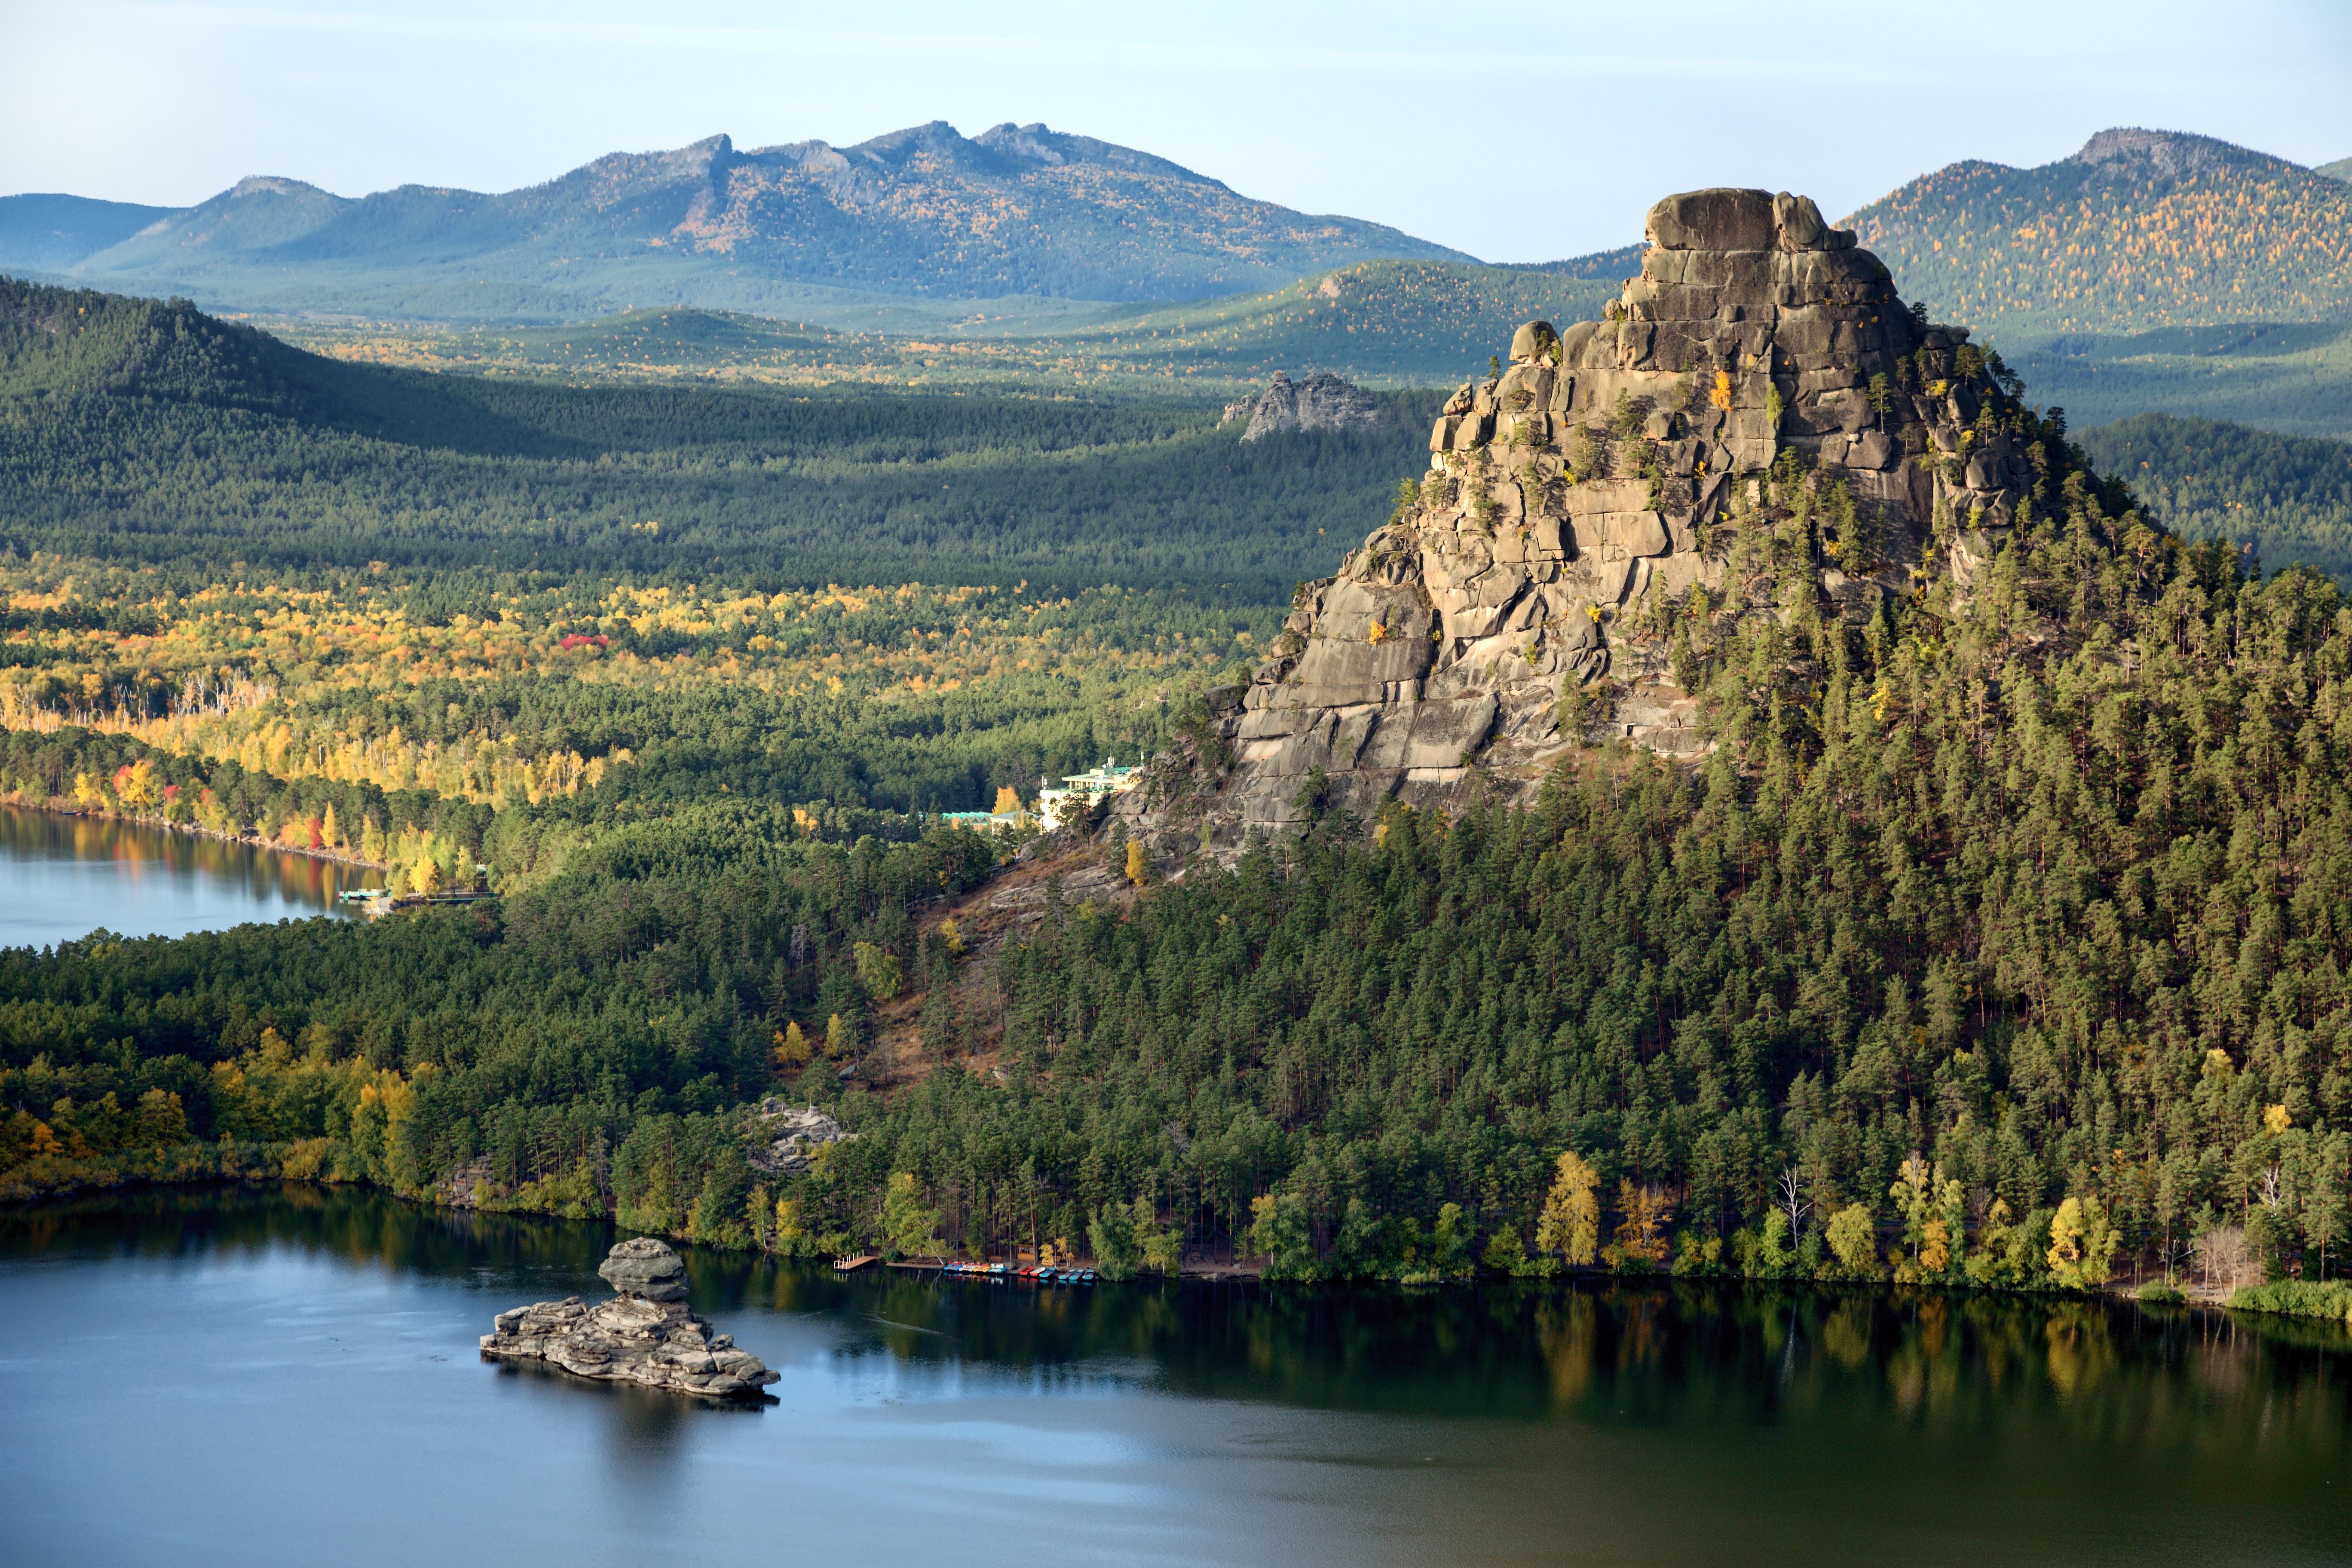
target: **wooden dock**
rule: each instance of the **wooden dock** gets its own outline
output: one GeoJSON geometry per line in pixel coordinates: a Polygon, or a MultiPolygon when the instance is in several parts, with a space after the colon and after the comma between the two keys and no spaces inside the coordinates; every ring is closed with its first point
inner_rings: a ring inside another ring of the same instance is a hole
{"type": "Polygon", "coordinates": [[[833,1266],[835,1271],[846,1273],[862,1269],[880,1261],[878,1255],[860,1255],[855,1257],[837,1258],[833,1266]]]}

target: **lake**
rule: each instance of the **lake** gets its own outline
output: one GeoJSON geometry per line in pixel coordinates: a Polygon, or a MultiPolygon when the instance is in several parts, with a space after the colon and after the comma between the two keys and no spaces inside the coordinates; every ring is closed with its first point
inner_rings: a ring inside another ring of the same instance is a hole
{"type": "Polygon", "coordinates": [[[103,928],[123,936],[177,935],[247,923],[338,912],[333,896],[344,889],[382,883],[382,873],[339,862],[118,821],[71,816],[0,805],[0,946],[50,946],[103,928]]]}
{"type": "Polygon", "coordinates": [[[0,1504],[10,1560],[27,1563],[658,1563],[831,1560],[1251,1564],[2311,1563],[2352,1562],[2352,1344],[2341,1329],[2123,1305],[1662,1285],[1343,1293],[1172,1283],[1061,1289],[864,1273],[686,1249],[696,1308],[782,1373],[773,1405],[737,1410],[481,1363],[476,1345],[496,1310],[540,1299],[608,1294],[593,1272],[615,1234],[605,1226],[434,1212],[367,1193],[291,1186],[140,1194],[0,1214],[0,1504]]]}

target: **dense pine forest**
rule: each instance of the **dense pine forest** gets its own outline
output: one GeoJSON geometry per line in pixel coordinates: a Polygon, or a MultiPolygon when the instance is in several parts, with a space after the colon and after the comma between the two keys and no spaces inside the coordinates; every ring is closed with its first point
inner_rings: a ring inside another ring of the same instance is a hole
{"type": "Polygon", "coordinates": [[[457,328],[428,322],[272,321],[291,341],[336,359],[498,375],[519,374],[591,384],[750,383],[836,391],[850,386],[1001,392],[1009,384],[1101,395],[1228,395],[1261,387],[1275,371],[1325,370],[1384,387],[1448,384],[1477,364],[1524,320],[1539,317],[1560,322],[1596,318],[1640,258],[1617,253],[1539,268],[1494,268],[1454,261],[1362,261],[1265,292],[1135,308],[1096,307],[1045,318],[991,316],[882,331],[831,331],[805,322],[689,309],[643,309],[562,326],[457,328]]]}
{"type": "Polygon", "coordinates": [[[1383,392],[1381,428],[1243,444],[1215,399],[1085,400],[1037,392],[805,395],[752,387],[551,385],[522,379],[446,376],[322,359],[185,306],[0,281],[0,479],[10,499],[0,549],[170,566],[191,577],[236,569],[267,576],[370,570],[623,573],[649,581],[729,580],[775,588],[923,582],[1075,589],[1103,584],[1194,587],[1242,604],[1278,603],[1312,566],[1318,530],[1353,531],[1423,447],[1433,396],[1383,392]]]}
{"type": "Polygon", "coordinates": [[[2209,419],[2182,419],[2150,413],[2087,431],[2081,440],[2085,451],[2104,470],[2126,479],[2151,520],[2185,537],[2219,539],[2256,546],[2267,567],[2310,565],[2342,579],[2352,574],[2352,443],[2283,434],[2209,419]]]}
{"type": "MultiPolygon", "coordinates": [[[[2331,580],[2165,532],[2052,421],[2013,407],[2044,478],[2031,512],[1968,598],[1925,593],[1856,619],[1753,616],[1695,595],[1675,643],[1717,745],[1696,766],[1601,747],[1575,753],[1529,809],[1321,819],[1299,840],[1254,844],[1236,863],[1154,860],[1105,837],[1045,840],[1017,871],[1039,896],[1034,925],[1001,921],[1002,844],[926,819],[1039,761],[1117,739],[1163,751],[1167,780],[1207,788],[1219,761],[1189,689],[1242,661],[1247,627],[1172,593],[923,600],[852,610],[826,594],[673,589],[668,619],[631,584],[585,578],[561,589],[486,573],[436,615],[429,578],[301,562],[308,587],[195,592],[190,556],[89,565],[71,584],[32,560],[9,611],[19,711],[0,754],[0,787],[140,816],[205,795],[233,826],[388,840],[443,870],[497,864],[503,898],[356,925],[320,921],[0,953],[0,1190],[13,1196],[110,1181],[285,1174],[477,1201],[788,1253],[1066,1246],[1124,1270],[1239,1252],[1282,1277],[1420,1279],[1594,1267],[2036,1289],[2338,1275],[2352,1215],[2352,605],[2331,580]],[[853,1134],[791,1170],[754,1166],[761,1100],[817,1103],[853,1134]],[[901,758],[903,782],[837,781],[774,754],[782,741],[901,758]],[[950,744],[955,710],[937,676],[1034,714],[950,744]],[[259,708],[173,697],[223,668],[284,679],[259,708]],[[1011,669],[1048,651],[1041,614],[1088,641],[1076,668],[1011,669]],[[887,1081],[874,1068],[886,1033],[913,1046],[887,1081]],[[550,672],[627,655],[627,679],[550,672]],[[856,680],[863,711],[821,708],[856,680]]],[[[1742,570],[1784,574],[1818,548],[1814,479],[1784,461],[1742,570]]]]}

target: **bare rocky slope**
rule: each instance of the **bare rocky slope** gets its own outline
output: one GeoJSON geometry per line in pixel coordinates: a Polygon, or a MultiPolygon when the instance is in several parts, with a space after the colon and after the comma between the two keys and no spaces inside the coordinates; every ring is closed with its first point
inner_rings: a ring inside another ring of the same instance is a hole
{"type": "Polygon", "coordinates": [[[1523,792],[1572,745],[1615,738],[1664,753],[1695,755],[1709,744],[1675,667],[1676,629],[1683,616],[1832,615],[1866,618],[1887,595],[1967,595],[2027,496],[2032,470],[1996,416],[2010,405],[2000,363],[1969,343],[1966,330],[1925,323],[1898,300],[1886,268],[1801,196],[1717,188],[1666,197],[1648,214],[1646,254],[1602,322],[1520,327],[1507,368],[1455,391],[1432,433],[1430,468],[1332,577],[1301,586],[1285,630],[1247,687],[1213,693],[1211,731],[1120,807],[1143,832],[1236,845],[1248,829],[1283,829],[1323,807],[1370,816],[1391,796],[1420,807],[1459,807],[1475,787],[1523,792]],[[1792,532],[1801,533],[1808,568],[1794,574],[1769,564],[1792,532]]]}

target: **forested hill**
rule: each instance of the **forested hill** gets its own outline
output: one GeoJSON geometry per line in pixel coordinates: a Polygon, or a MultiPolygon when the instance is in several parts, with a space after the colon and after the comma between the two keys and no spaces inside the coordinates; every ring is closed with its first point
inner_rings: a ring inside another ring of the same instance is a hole
{"type": "Polygon", "coordinates": [[[2136,130],[2101,132],[2072,156],[2029,170],[1969,160],[1923,176],[1857,211],[1847,222],[1891,269],[1906,297],[1925,301],[1935,315],[1994,335],[2006,352],[2055,332],[2134,333],[2155,328],[2233,321],[2308,322],[2352,316],[2352,186],[2283,160],[2206,137],[2136,130]]]}
{"type": "MultiPolygon", "coordinates": [[[[823,321],[871,296],[967,300],[1024,296],[1089,300],[1182,300],[1272,288],[1329,267],[1378,258],[1469,260],[1459,253],[1371,222],[1304,214],[1238,195],[1220,182],[1147,153],[1036,126],[999,125],[972,139],[937,121],[841,149],[815,141],[744,151],[721,134],[674,151],[610,154],[543,184],[497,195],[411,185],[349,200],[295,180],[260,176],[79,256],[62,257],[54,214],[0,209],[0,265],[68,271],[105,286],[183,292],[249,309],[314,310],[459,320],[573,319],[640,304],[699,305],[823,321]]],[[[92,241],[110,237],[103,225],[83,225],[92,241]]]]}
{"type": "Polygon", "coordinates": [[[392,567],[626,572],[666,580],[751,580],[777,586],[908,582],[1202,587],[1238,603],[1281,602],[1316,558],[1318,531],[1351,531],[1422,459],[1432,397],[1382,393],[1383,421],[1372,431],[1306,433],[1243,446],[1213,396],[1093,401],[997,391],[954,395],[656,385],[569,387],[516,379],[443,375],[324,360],[190,306],[0,281],[0,468],[8,499],[0,543],[100,560],[166,563],[202,575],[235,561],[263,574],[392,567]]]}
{"type": "Polygon", "coordinates": [[[321,353],[373,363],[602,382],[710,378],[805,386],[861,384],[931,388],[993,384],[1118,394],[1193,387],[1222,396],[1263,386],[1273,373],[1326,370],[1375,385],[1452,385],[1479,367],[1521,321],[1543,318],[1560,324],[1599,317],[1618,283],[1558,271],[1434,261],[1368,261],[1336,269],[1265,293],[1104,310],[1044,326],[1034,321],[975,323],[919,332],[850,332],[731,312],[651,308],[562,326],[492,326],[458,330],[435,324],[284,322],[278,329],[321,353]]]}
{"type": "Polygon", "coordinates": [[[2352,446],[2341,441],[2285,436],[2213,420],[2177,418],[2151,413],[2092,430],[2081,437],[2084,449],[2100,468],[2126,480],[2149,515],[2185,537],[2221,539],[2255,546],[2266,569],[2306,564],[2352,582],[2352,446]]]}
{"type": "MultiPolygon", "coordinates": [[[[1791,458],[1763,479],[1738,574],[1682,602],[1674,647],[1716,745],[1690,763],[1590,749],[1558,768],[1534,809],[1326,816],[1224,868],[1177,840],[1091,843],[1056,863],[1076,877],[986,888],[990,847],[955,830],[839,840],[774,802],[703,795],[581,845],[559,872],[487,908],[429,910],[362,927],[320,921],[0,956],[0,1195],[88,1182],[273,1174],[375,1182],[416,1196],[578,1215],[788,1254],[1072,1243],[1122,1268],[1191,1247],[1255,1253],[1279,1276],[1419,1280],[1594,1267],[1972,1289],[2093,1289],[2141,1269],[2192,1276],[2191,1238],[2218,1276],[2343,1272],[2352,1183],[2352,614],[2336,585],[2307,573],[2250,580],[2236,552],[2151,529],[2050,421],[2011,401],[1994,412],[2027,441],[2032,502],[1965,595],[1946,579],[1848,616],[1808,598],[1784,618],[1757,595],[1813,569],[1839,498],[1791,458]],[[858,1135],[803,1165],[778,1166],[756,1107],[771,1093],[822,1105],[858,1135]],[[983,959],[981,921],[1034,915],[983,959]],[[886,1032],[913,1064],[884,1078],[886,1032]]],[[[543,807],[509,801],[499,842],[528,839],[543,807]]],[[[0,760],[21,777],[66,736],[0,760]]]]}

